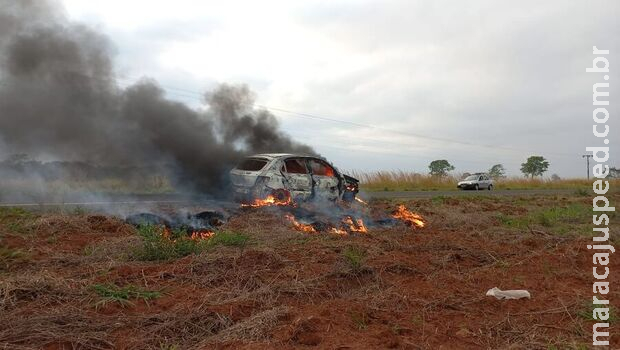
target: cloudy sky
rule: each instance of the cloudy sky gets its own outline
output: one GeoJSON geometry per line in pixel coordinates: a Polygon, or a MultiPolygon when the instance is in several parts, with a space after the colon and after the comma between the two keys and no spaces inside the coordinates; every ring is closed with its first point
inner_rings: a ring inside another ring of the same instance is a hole
{"type": "Polygon", "coordinates": [[[115,45],[119,83],[128,85],[145,76],[156,78],[171,97],[201,108],[203,92],[222,82],[245,83],[257,94],[257,104],[271,110],[279,119],[284,130],[301,141],[309,144],[341,168],[363,170],[410,170],[424,172],[432,159],[448,159],[460,172],[485,170],[495,163],[503,163],[511,175],[519,175],[520,164],[530,155],[543,155],[552,163],[549,172],[565,177],[585,176],[585,146],[603,145],[592,136],[592,83],[603,82],[602,74],[584,72],[593,63],[592,46],[610,50],[610,131],[611,163],[620,166],[620,139],[618,113],[620,70],[620,2],[616,1],[379,1],[243,1],[63,0],[68,16],[106,33],[115,45]]]}

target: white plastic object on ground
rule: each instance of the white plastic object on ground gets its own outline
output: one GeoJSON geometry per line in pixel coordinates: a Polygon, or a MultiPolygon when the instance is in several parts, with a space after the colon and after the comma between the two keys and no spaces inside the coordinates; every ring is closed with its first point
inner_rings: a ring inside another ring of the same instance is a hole
{"type": "Polygon", "coordinates": [[[507,290],[503,291],[496,287],[488,290],[486,294],[488,296],[493,296],[499,299],[512,299],[531,298],[530,293],[526,290],[507,290]]]}

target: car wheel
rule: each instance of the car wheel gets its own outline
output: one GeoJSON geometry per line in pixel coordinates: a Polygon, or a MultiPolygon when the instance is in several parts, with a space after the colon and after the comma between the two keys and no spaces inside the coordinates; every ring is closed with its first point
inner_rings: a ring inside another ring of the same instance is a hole
{"type": "Polygon", "coordinates": [[[491,183],[488,187],[488,189],[490,192],[493,188],[493,186],[491,183]]]}
{"type": "Polygon", "coordinates": [[[280,202],[287,202],[291,200],[291,195],[289,191],[284,189],[277,189],[273,191],[272,194],[275,199],[280,202]]]}
{"type": "Polygon", "coordinates": [[[477,184],[474,185],[474,190],[478,191],[479,189],[479,185],[477,184]]]}

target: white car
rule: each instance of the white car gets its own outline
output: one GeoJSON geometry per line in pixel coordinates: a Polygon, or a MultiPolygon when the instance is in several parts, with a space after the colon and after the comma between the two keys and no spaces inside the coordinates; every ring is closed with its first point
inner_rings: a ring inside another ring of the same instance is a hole
{"type": "Polygon", "coordinates": [[[494,185],[494,181],[486,174],[482,173],[477,173],[466,177],[463,181],[458,182],[457,187],[463,190],[469,189],[478,190],[483,189],[492,190],[494,185]]]}
{"type": "Polygon", "coordinates": [[[248,202],[273,196],[277,201],[302,201],[319,198],[333,201],[339,199],[346,201],[353,201],[359,190],[359,180],[343,174],[335,167],[323,158],[291,154],[258,154],[246,158],[233,169],[230,173],[234,197],[237,201],[248,202]]]}

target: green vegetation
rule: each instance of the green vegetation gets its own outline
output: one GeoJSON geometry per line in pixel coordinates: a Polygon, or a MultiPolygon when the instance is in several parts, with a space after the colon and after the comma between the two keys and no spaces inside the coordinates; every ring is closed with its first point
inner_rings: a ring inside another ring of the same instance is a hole
{"type": "Polygon", "coordinates": [[[9,248],[4,246],[0,246],[0,269],[8,268],[11,264],[17,262],[26,260],[27,256],[22,250],[9,248]]]}
{"type": "Polygon", "coordinates": [[[30,218],[34,215],[31,212],[19,207],[3,207],[1,208],[0,209],[0,220],[11,219],[17,219],[30,218]]]}
{"type": "Polygon", "coordinates": [[[367,328],[369,321],[369,316],[367,313],[363,312],[352,312],[350,315],[353,322],[358,330],[362,330],[367,328]]]}
{"type": "Polygon", "coordinates": [[[582,196],[588,196],[589,194],[588,190],[587,190],[583,188],[578,188],[580,189],[575,190],[575,195],[582,196]]]}
{"type": "Polygon", "coordinates": [[[456,168],[447,161],[448,160],[443,159],[441,160],[436,160],[432,161],[429,165],[429,170],[430,170],[429,174],[433,176],[438,176],[442,177],[447,176],[449,171],[451,171],[455,169],[456,168]]]}
{"type": "Polygon", "coordinates": [[[249,236],[240,233],[224,231],[216,233],[211,237],[207,239],[192,239],[185,230],[181,229],[168,230],[162,226],[154,225],[141,225],[138,229],[138,234],[143,238],[142,245],[133,250],[133,257],[137,260],[147,261],[168,260],[175,259],[194,254],[198,254],[211,247],[220,245],[242,247],[248,242],[249,236]]]}
{"type": "Polygon", "coordinates": [[[494,179],[496,180],[498,179],[505,178],[505,174],[506,170],[502,164],[494,164],[488,171],[489,176],[494,179]]]}
{"type": "Polygon", "coordinates": [[[540,156],[530,156],[526,161],[526,162],[521,164],[521,169],[520,169],[523,174],[532,178],[535,176],[542,176],[543,173],[546,172],[550,164],[544,157],[540,156]]]}
{"type": "Polygon", "coordinates": [[[132,285],[121,287],[111,284],[97,284],[90,287],[102,299],[96,303],[96,307],[103,306],[109,303],[118,303],[123,306],[132,304],[131,299],[141,299],[148,303],[148,301],[159,297],[163,294],[159,291],[154,291],[142,289],[132,285]]]}
{"type": "Polygon", "coordinates": [[[6,228],[9,233],[20,234],[24,234],[30,232],[29,225],[28,225],[36,216],[32,213],[22,208],[16,207],[0,208],[0,223],[6,228]]]}
{"type": "Polygon", "coordinates": [[[618,321],[617,310],[613,306],[609,305],[596,305],[589,301],[584,302],[582,307],[577,314],[582,318],[588,321],[601,321],[596,319],[595,320],[593,313],[594,309],[599,308],[609,308],[609,316],[608,320],[604,321],[614,325],[618,321]]]}
{"type": "Polygon", "coordinates": [[[565,206],[551,207],[532,210],[526,215],[522,216],[518,216],[499,214],[495,217],[504,225],[513,228],[523,230],[529,229],[533,227],[539,227],[553,231],[560,234],[565,234],[571,232],[590,232],[588,224],[591,219],[591,206],[581,203],[573,203],[565,206]]]}
{"type": "Polygon", "coordinates": [[[207,246],[213,246],[218,245],[231,246],[242,247],[246,244],[250,237],[242,233],[223,231],[217,233],[211,238],[207,242],[207,246]]]}
{"type": "Polygon", "coordinates": [[[344,259],[349,268],[355,273],[360,272],[363,270],[366,253],[365,251],[359,248],[355,247],[348,247],[344,250],[343,255],[344,259]]]}
{"type": "Polygon", "coordinates": [[[194,240],[189,237],[184,230],[173,230],[167,231],[164,227],[156,225],[141,225],[138,229],[138,233],[142,237],[143,241],[141,246],[133,250],[133,257],[138,260],[146,261],[167,260],[179,258],[192,254],[196,254],[206,249],[207,245],[207,240],[194,240]]]}

